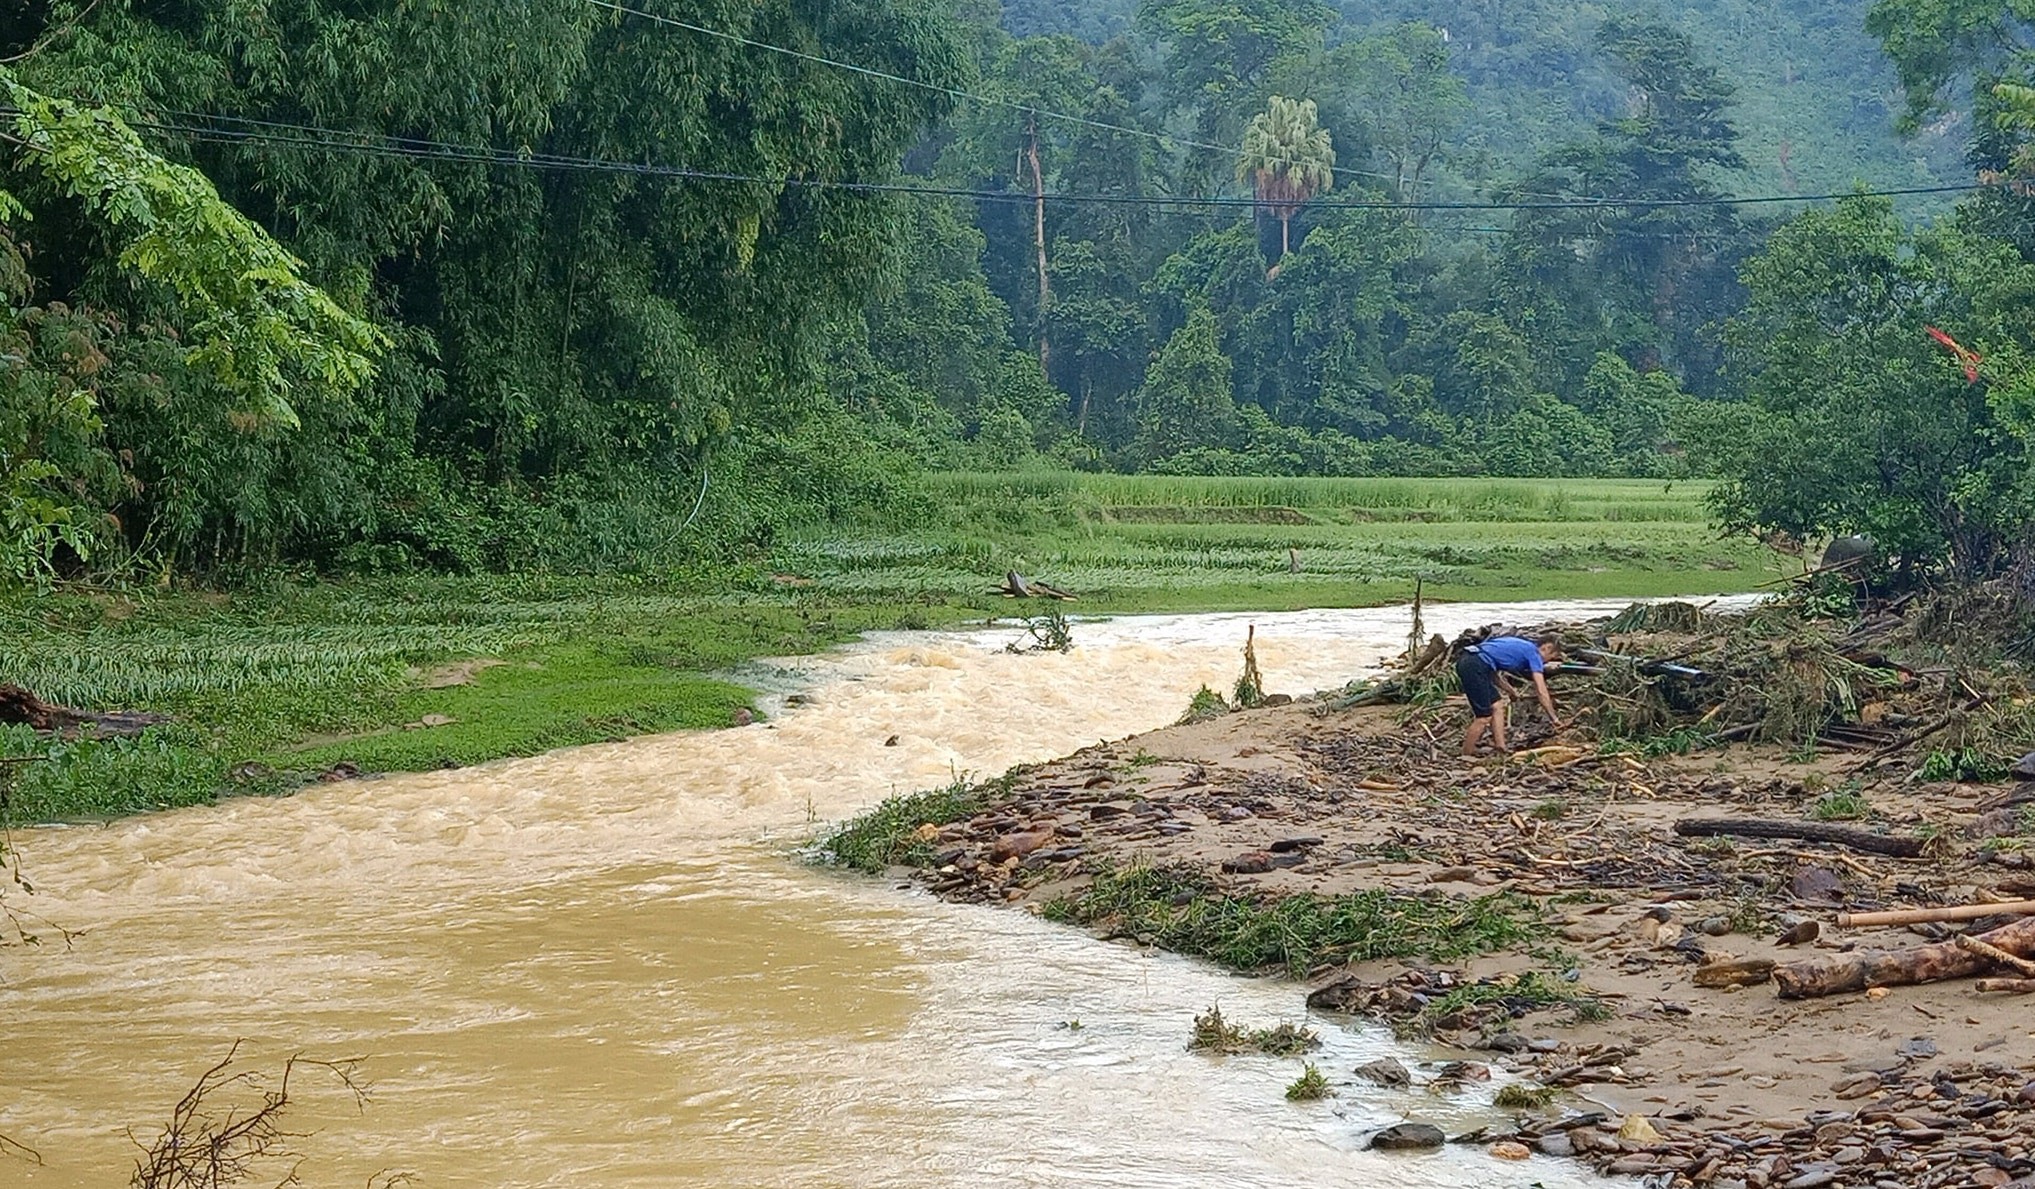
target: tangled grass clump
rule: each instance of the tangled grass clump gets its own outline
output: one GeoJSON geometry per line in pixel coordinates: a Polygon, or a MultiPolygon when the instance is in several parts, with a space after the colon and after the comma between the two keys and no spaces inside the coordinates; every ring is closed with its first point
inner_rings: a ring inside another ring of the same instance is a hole
{"type": "Polygon", "coordinates": [[[1532,939],[1531,906],[1516,896],[1501,894],[1470,899],[1434,893],[1410,895],[1374,890],[1330,896],[1304,893],[1281,897],[1253,897],[1219,890],[1206,872],[1190,865],[1138,865],[1101,872],[1086,890],[1049,902],[1042,911],[1048,919],[1107,929],[1118,935],[1137,936],[1174,952],[1209,958],[1233,969],[1252,972],[1280,968],[1297,977],[1325,964],[1377,958],[1417,956],[1444,961],[1507,948],[1532,939]]]}
{"type": "Polygon", "coordinates": [[[982,809],[986,801],[981,790],[959,775],[950,784],[936,789],[894,796],[844,824],[820,840],[813,851],[823,861],[876,875],[893,866],[922,866],[931,861],[931,843],[922,836],[922,826],[942,826],[971,816],[982,809]]]}

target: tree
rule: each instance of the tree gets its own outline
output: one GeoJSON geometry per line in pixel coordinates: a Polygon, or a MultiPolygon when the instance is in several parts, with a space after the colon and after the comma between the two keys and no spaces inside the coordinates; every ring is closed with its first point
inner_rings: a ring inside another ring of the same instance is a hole
{"type": "Polygon", "coordinates": [[[1861,531],[1913,571],[1944,564],[1965,576],[1994,573],[2028,544],[2035,495],[2029,471],[2028,363],[2035,355],[2025,311],[2035,298],[2035,270],[2011,246],[1951,223],[1913,233],[1902,228],[1885,198],[1851,198],[1786,224],[1745,270],[1750,303],[1729,328],[1729,342],[1743,365],[1755,419],[1745,440],[1724,443],[1728,482],[1717,491],[1716,506],[1729,527],[1781,531],[1804,538],[1861,531]],[[1989,360],[1977,384],[1924,331],[1931,325],[1949,329],[1989,360]]]}
{"type": "MultiPolygon", "coordinates": [[[[1196,138],[1205,143],[1234,144],[1240,139],[1247,114],[1262,103],[1264,81],[1272,76],[1274,64],[1290,56],[1302,56],[1319,49],[1336,13],[1318,0],[1143,0],[1137,14],[1137,27],[1164,46],[1165,95],[1170,109],[1191,111],[1196,138]]],[[[1188,158],[1185,173],[1190,184],[1211,182],[1226,162],[1209,159],[1204,148],[1188,158]]]]}
{"type": "MultiPolygon", "coordinates": [[[[225,393],[265,374],[248,348],[220,368],[150,368],[169,391],[108,400],[100,409],[106,445],[131,463],[135,484],[114,509],[124,536],[197,568],[293,558],[328,567],[474,553],[433,538],[459,523],[503,524],[485,564],[563,557],[575,535],[532,531],[531,507],[605,492],[634,507],[669,489],[689,507],[707,466],[790,459],[753,439],[847,424],[823,380],[837,331],[890,282],[912,199],[858,187],[894,181],[903,154],[952,108],[949,92],[975,85],[971,52],[942,9],[913,0],[847,0],[817,7],[781,0],[696,9],[695,18],[758,44],[701,36],[596,6],[475,0],[447,6],[361,0],[341,5],[31,4],[66,17],[14,70],[26,87],[101,104],[123,117],[153,154],[202,176],[223,203],[304,261],[300,275],[391,340],[382,365],[354,401],[314,401],[295,379],[284,402],[302,425],[284,434],[280,405],[257,427],[231,424],[259,406],[225,393]],[[898,83],[758,46],[850,56],[898,83]]],[[[115,359],[160,350],[194,300],[168,285],[132,286],[115,268],[125,246],[92,220],[49,218],[36,221],[28,269],[40,301],[107,313],[124,328],[115,359]]],[[[39,212],[64,194],[13,154],[0,167],[0,183],[39,212]]],[[[649,553],[675,538],[660,514],[632,518],[632,542],[603,546],[604,555],[649,553]]],[[[840,442],[800,461],[846,465],[858,452],[840,442]]],[[[762,477],[714,484],[714,493],[779,490],[762,477]]]]}
{"type": "Polygon", "coordinates": [[[1275,95],[1271,98],[1267,110],[1254,118],[1246,131],[1236,168],[1238,180],[1252,180],[1258,202],[1281,221],[1281,260],[1291,251],[1290,222],[1309,200],[1333,187],[1335,154],[1330,133],[1317,125],[1316,105],[1311,101],[1296,101],[1275,95]]]}
{"type": "Polygon", "coordinates": [[[60,548],[83,561],[118,523],[109,510],[139,488],[130,473],[132,455],[106,443],[103,400],[120,395],[180,400],[187,414],[206,404],[207,393],[224,398],[217,419],[197,418],[213,439],[288,433],[302,428],[301,409],[325,417],[371,378],[373,357],[389,343],[385,336],[304,278],[304,264],[221,198],[205,176],[152,153],[117,113],[51,98],[21,83],[0,66],[0,89],[15,112],[0,140],[16,148],[11,170],[31,187],[44,214],[81,214],[116,251],[115,260],[160,312],[134,331],[104,313],[60,303],[35,304],[36,282],[19,238],[31,220],[30,208],[0,188],[0,358],[8,365],[0,371],[0,574],[17,580],[44,581],[56,570],[60,548]],[[183,390],[162,391],[164,372],[184,376],[183,390]]]}
{"type": "Polygon", "coordinates": [[[1451,71],[1448,46],[1441,33],[1427,24],[1408,22],[1378,36],[1359,39],[1339,47],[1329,55],[1333,74],[1355,79],[1353,99],[1368,128],[1370,142],[1391,176],[1390,197],[1404,202],[1417,199],[1430,170],[1441,157],[1470,106],[1463,79],[1451,71]]]}
{"type": "Polygon", "coordinates": [[[976,105],[961,118],[956,139],[945,155],[944,168],[972,179],[1006,180],[1030,195],[1026,232],[1033,293],[1028,304],[1032,340],[1044,370],[1052,371],[1050,311],[1052,304],[1050,242],[1046,192],[1074,167],[1069,145],[1077,126],[1041,113],[1069,114],[1083,107],[1098,88],[1091,67],[1092,49],[1065,35],[1009,41],[989,71],[983,86],[997,103],[976,105]]]}
{"type": "Polygon", "coordinates": [[[1192,310],[1186,324],[1169,339],[1148,372],[1140,400],[1137,457],[1152,463],[1196,447],[1225,447],[1233,444],[1238,428],[1236,406],[1231,391],[1231,362],[1220,350],[1215,316],[1204,306],[1192,310]]]}
{"type": "Polygon", "coordinates": [[[2026,25],[2035,18],[2035,4],[2027,0],[1875,0],[1865,24],[1895,66],[1908,102],[1902,125],[1912,131],[1926,119],[1952,110],[1951,91],[1959,85],[1969,85],[1972,102],[1979,104],[2002,86],[2029,83],[2031,66],[2035,66],[2035,48],[2026,41],[2026,25]]]}
{"type": "MultiPolygon", "coordinates": [[[[122,266],[173,295],[190,340],[185,362],[203,369],[242,398],[248,415],[293,428],[297,423],[292,394],[346,393],[360,386],[371,374],[371,356],[388,341],[366,322],[342,309],[329,295],[303,279],[304,265],[220,197],[204,175],[153,154],[115,113],[54,99],[23,85],[0,66],[0,89],[14,110],[10,140],[25,165],[39,172],[58,193],[79,203],[112,234],[122,266]]],[[[0,226],[30,218],[27,208],[0,189],[0,226]]]]}
{"type": "Polygon", "coordinates": [[[1515,196],[1538,203],[1569,199],[1567,204],[1521,212],[1508,250],[1503,298],[1510,309],[1535,311],[1544,321],[1532,328],[1546,383],[1566,391],[1578,383],[1598,351],[1610,349],[1650,366],[1666,367],[1691,389],[1713,388],[1720,361],[1703,331],[1739,303],[1734,267],[1752,243],[1730,208],[1709,202],[1724,195],[1717,173],[1742,167],[1735,127],[1727,115],[1735,91],[1712,66],[1698,58],[1692,38],[1669,25],[1615,17],[1599,28],[1596,45],[1630,85],[1625,115],[1600,122],[1593,137],[1548,153],[1540,170],[1511,187],[1515,196]],[[1593,205],[1605,196],[1633,197],[1637,205],[1593,205]]]}

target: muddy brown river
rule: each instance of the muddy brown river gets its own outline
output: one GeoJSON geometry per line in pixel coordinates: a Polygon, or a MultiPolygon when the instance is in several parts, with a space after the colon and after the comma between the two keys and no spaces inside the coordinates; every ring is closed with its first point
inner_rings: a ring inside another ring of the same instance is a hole
{"type": "MultiPolygon", "coordinates": [[[[1011,629],[874,637],[848,650],[744,673],[765,690],[809,696],[737,731],[662,736],[464,770],[325,785],[287,799],[247,800],[96,825],[16,832],[36,896],[9,900],[79,935],[70,943],[0,950],[0,1135],[35,1149],[42,1163],[0,1153],[0,1187],[118,1187],[186,1087],[238,1040],[246,1067],[272,1070],[289,1054],[358,1059],[373,1096],[363,1109],[330,1081],[300,1073],[289,1120],[305,1186],[359,1188],[377,1174],[410,1173],[421,1187],[884,1186],[1567,1186],[1586,1174],[1550,1160],[1507,1165],[1472,1147],[1398,1158],[1361,1150],[1367,1130],[1411,1115],[1459,1130],[1489,1119],[1488,1087],[1460,1098],[1356,1089],[1304,1106],[1282,1099],[1299,1063],[1255,1056],[1213,1060],[1183,1050],[1192,1016],[1217,1001],[1229,1016],[1266,1024],[1302,1018],[1298,989],[1093,939],[1016,912],[944,904],[889,884],[800,866],[791,854],[814,830],[889,795],[1060,753],[1173,721],[1198,685],[1233,682],[1246,624],[1255,623],[1268,688],[1297,693],[1339,685],[1404,644],[1405,610],[1132,618],[1078,625],[1071,655],[1008,656],[1011,629]]],[[[1423,1060],[1379,1030],[1323,1019],[1320,1066],[1335,1079],[1377,1055],[1423,1060]]],[[[1614,611],[1617,603],[1436,608],[1434,631],[1490,620],[1614,611]]]]}

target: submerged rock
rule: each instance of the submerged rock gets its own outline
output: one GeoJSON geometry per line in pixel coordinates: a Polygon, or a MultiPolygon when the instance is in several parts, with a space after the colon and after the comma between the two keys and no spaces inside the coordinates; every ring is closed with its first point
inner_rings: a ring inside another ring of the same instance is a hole
{"type": "Polygon", "coordinates": [[[1367,1146],[1379,1150],[1428,1150],[1441,1147],[1445,1143],[1446,1137],[1442,1130],[1432,1125],[1418,1122],[1408,1122],[1388,1127],[1373,1135],[1367,1146]]]}
{"type": "Polygon", "coordinates": [[[1410,1072],[1401,1062],[1389,1057],[1372,1061],[1359,1066],[1353,1071],[1356,1077],[1387,1087],[1405,1087],[1410,1085],[1412,1080],[1410,1072]]]}

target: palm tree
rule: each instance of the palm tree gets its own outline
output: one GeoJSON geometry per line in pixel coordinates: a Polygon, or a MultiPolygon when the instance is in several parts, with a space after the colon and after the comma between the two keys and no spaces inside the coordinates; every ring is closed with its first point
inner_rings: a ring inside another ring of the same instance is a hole
{"type": "Polygon", "coordinates": [[[1258,202],[1279,217],[1282,227],[1281,259],[1290,251],[1290,220],[1311,198],[1332,188],[1335,154],[1329,130],[1318,126],[1316,104],[1311,100],[1297,101],[1274,95],[1266,111],[1256,115],[1247,129],[1237,167],[1237,179],[1253,181],[1258,202]]]}

